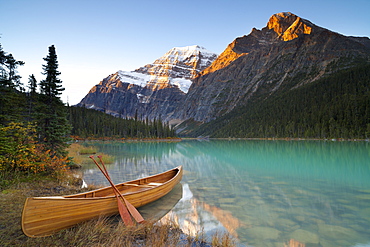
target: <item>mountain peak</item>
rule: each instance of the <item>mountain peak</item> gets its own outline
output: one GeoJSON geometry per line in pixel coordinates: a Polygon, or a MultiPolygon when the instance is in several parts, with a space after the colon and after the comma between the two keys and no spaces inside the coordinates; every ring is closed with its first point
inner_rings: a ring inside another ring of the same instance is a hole
{"type": "Polygon", "coordinates": [[[311,34],[313,25],[310,21],[303,19],[296,15],[290,12],[281,12],[271,16],[267,24],[267,28],[272,30],[278,35],[281,40],[288,41],[296,38],[302,34],[311,34]]]}
{"type": "Polygon", "coordinates": [[[164,56],[166,56],[166,54],[179,52],[182,53],[186,54],[199,53],[210,53],[214,54],[213,52],[209,51],[205,48],[201,46],[197,45],[191,45],[193,46],[176,47],[174,47],[167,52],[164,56]]]}
{"type": "Polygon", "coordinates": [[[162,89],[170,85],[174,85],[178,86],[180,90],[186,93],[192,83],[191,80],[193,78],[200,72],[207,67],[217,58],[217,54],[209,51],[203,47],[194,44],[193,46],[175,47],[171,49],[161,57],[156,60],[151,64],[146,65],[134,71],[144,74],[150,75],[150,80],[147,84],[147,88],[154,90],[162,89]]]}
{"type": "Polygon", "coordinates": [[[214,53],[210,51],[209,51],[205,48],[201,46],[197,45],[193,45],[191,46],[179,47],[175,47],[170,50],[170,51],[174,50],[175,52],[175,50],[185,52],[199,52],[197,51],[204,53],[214,53]]]}

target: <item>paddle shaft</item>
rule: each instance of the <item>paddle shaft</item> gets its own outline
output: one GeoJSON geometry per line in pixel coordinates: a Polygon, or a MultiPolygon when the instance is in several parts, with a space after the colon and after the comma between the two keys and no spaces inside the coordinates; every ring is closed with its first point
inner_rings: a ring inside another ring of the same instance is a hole
{"type": "Polygon", "coordinates": [[[118,190],[105,172],[100,166],[94,158],[95,157],[91,156],[89,157],[92,159],[99,169],[107,179],[109,183],[110,183],[112,187],[117,200],[118,208],[120,215],[123,221],[126,225],[132,226],[133,224],[132,220],[128,211],[128,209],[122,200],[121,201],[119,195],[121,195],[118,191],[118,190]]]}
{"type": "Polygon", "coordinates": [[[102,156],[99,155],[98,157],[102,165],[105,172],[107,178],[113,186],[114,188],[120,196],[124,201],[131,215],[138,223],[140,223],[144,221],[144,219],[142,216],[134,206],[129,202],[127,200],[120,192],[114,184],[111,179],[109,175],[105,165],[102,159],[102,156]]]}

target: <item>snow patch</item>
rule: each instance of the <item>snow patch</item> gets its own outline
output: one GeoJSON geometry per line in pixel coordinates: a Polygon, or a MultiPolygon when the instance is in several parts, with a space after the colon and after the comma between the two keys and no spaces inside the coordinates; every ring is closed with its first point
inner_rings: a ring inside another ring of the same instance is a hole
{"type": "Polygon", "coordinates": [[[187,93],[192,83],[193,82],[189,79],[179,78],[175,78],[171,80],[171,84],[176,86],[182,91],[185,93],[187,93]]]}
{"type": "Polygon", "coordinates": [[[121,71],[121,70],[117,72],[121,81],[121,82],[126,83],[137,85],[143,87],[145,87],[147,83],[148,83],[150,79],[150,75],[135,72],[121,71]]]}

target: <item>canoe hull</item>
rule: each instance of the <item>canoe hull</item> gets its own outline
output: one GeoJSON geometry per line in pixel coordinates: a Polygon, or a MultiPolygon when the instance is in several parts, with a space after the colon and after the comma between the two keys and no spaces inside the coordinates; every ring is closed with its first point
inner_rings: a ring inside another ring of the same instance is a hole
{"type": "MultiPolygon", "coordinates": [[[[109,187],[101,189],[69,196],[43,197],[39,197],[27,198],[24,207],[22,215],[22,229],[25,235],[32,237],[39,237],[51,235],[60,230],[68,228],[74,225],[97,217],[101,215],[113,215],[118,214],[117,200],[113,193],[113,190],[109,187]],[[99,196],[89,197],[95,195],[103,195],[107,193],[107,196],[99,196]]],[[[141,179],[123,183],[117,185],[123,195],[133,206],[138,207],[145,205],[162,197],[171,191],[175,185],[181,181],[182,175],[182,167],[178,167],[169,171],[156,175],[141,179]],[[160,181],[154,186],[148,186],[150,181],[153,185],[153,181],[160,181]],[[136,186],[129,186],[132,184],[136,186]]]]}

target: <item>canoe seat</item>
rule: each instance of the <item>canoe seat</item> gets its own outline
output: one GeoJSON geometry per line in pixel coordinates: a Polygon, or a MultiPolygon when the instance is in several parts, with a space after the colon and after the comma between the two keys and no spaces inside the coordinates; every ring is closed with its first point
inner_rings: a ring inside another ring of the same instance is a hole
{"type": "Polygon", "coordinates": [[[159,183],[154,182],[147,184],[150,186],[158,186],[163,184],[164,183],[159,183]]]}
{"type": "Polygon", "coordinates": [[[160,183],[152,182],[153,183],[143,184],[141,185],[137,184],[123,184],[129,186],[145,187],[153,187],[158,186],[163,184],[164,183],[160,183]]]}

